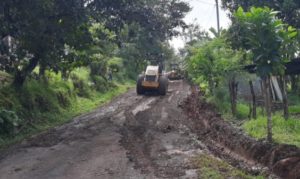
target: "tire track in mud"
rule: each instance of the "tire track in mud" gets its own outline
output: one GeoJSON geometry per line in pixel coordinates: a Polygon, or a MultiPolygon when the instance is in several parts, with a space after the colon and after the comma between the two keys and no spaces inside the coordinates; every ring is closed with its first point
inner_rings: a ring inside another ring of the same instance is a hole
{"type": "Polygon", "coordinates": [[[62,126],[54,128],[32,137],[1,152],[0,157],[0,178],[23,178],[27,179],[42,178],[100,178],[118,178],[122,177],[129,178],[143,178],[144,176],[132,168],[130,163],[126,157],[126,152],[118,143],[120,136],[117,132],[119,127],[122,126],[122,121],[116,119],[118,114],[130,108],[130,104],[137,105],[144,97],[135,95],[135,91],[132,90],[127,93],[116,98],[110,103],[90,113],[77,117],[70,122],[62,126]]]}
{"type": "Polygon", "coordinates": [[[120,143],[127,151],[127,157],[135,163],[135,167],[145,173],[150,173],[154,174],[155,178],[197,178],[197,170],[190,159],[205,151],[207,151],[204,145],[194,137],[191,137],[192,134],[187,127],[183,126],[181,120],[185,120],[185,116],[182,111],[177,107],[181,100],[189,93],[188,85],[184,86],[181,84],[184,82],[176,82],[170,85],[171,89],[167,96],[163,97],[158,96],[150,97],[151,101],[146,101],[140,106],[133,107],[125,113],[126,118],[125,127],[120,130],[122,137],[120,143]]]}
{"type": "Polygon", "coordinates": [[[198,137],[197,131],[193,133],[192,129],[186,122],[188,117],[179,106],[182,106],[184,100],[190,92],[189,85],[182,81],[178,81],[170,83],[170,90],[166,96],[149,95],[143,96],[137,96],[134,90],[115,98],[113,101],[90,113],[77,117],[72,121],[62,126],[50,130],[30,138],[1,152],[0,157],[0,178],[26,178],[60,178],[64,179],[83,178],[116,178],[135,179],[145,178],[149,179],[158,178],[172,178],[187,179],[198,178],[198,169],[190,160],[200,154],[211,154],[210,149],[198,137]]]}

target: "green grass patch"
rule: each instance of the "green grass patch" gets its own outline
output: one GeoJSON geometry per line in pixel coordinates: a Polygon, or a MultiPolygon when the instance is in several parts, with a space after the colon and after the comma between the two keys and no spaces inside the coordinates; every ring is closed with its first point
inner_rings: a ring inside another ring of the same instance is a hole
{"type": "Polygon", "coordinates": [[[300,114],[300,105],[292,105],[294,106],[289,106],[288,111],[289,109],[289,113],[293,115],[294,114],[300,114]]]}
{"type": "Polygon", "coordinates": [[[251,179],[258,178],[256,179],[265,178],[261,176],[253,176],[242,171],[221,160],[207,154],[200,154],[200,155],[193,159],[194,166],[195,165],[198,169],[198,174],[199,178],[204,179],[212,179],[210,178],[219,179],[234,178],[247,179],[251,179]]]}
{"type": "Polygon", "coordinates": [[[237,106],[237,112],[236,117],[239,119],[247,119],[249,115],[249,106],[245,104],[241,103],[238,103],[237,106]]]}
{"type": "MultiPolygon", "coordinates": [[[[276,114],[272,116],[273,126],[272,131],[273,129],[273,137],[275,142],[289,144],[295,145],[299,147],[300,147],[300,121],[299,119],[291,118],[287,120],[284,119],[279,113],[276,114]]],[[[245,122],[243,125],[244,130],[251,136],[258,139],[266,138],[267,134],[267,121],[266,117],[260,116],[256,119],[257,120],[253,119],[245,122]]]]}

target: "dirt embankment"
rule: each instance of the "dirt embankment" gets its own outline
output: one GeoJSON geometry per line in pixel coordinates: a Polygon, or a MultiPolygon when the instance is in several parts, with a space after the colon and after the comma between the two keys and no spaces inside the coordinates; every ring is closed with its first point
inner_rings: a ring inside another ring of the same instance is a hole
{"type": "Polygon", "coordinates": [[[295,146],[289,145],[284,145],[272,144],[262,141],[258,141],[246,135],[239,129],[234,127],[230,124],[222,119],[213,106],[206,103],[205,100],[200,100],[203,96],[195,90],[193,90],[192,94],[186,99],[183,105],[184,111],[189,115],[189,125],[193,131],[197,133],[200,138],[209,146],[223,152],[231,155],[232,157],[240,159],[250,164],[260,164],[269,168],[270,171],[283,178],[300,178],[300,149],[295,146]]]}

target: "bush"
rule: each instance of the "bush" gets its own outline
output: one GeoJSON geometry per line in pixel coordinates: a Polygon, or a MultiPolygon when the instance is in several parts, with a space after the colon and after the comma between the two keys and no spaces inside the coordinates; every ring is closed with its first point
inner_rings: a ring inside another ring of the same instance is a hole
{"type": "Polygon", "coordinates": [[[60,107],[57,101],[56,95],[54,90],[49,87],[48,84],[43,83],[42,81],[32,80],[28,80],[24,85],[21,90],[17,92],[20,101],[22,106],[25,108],[25,111],[30,112],[54,112],[59,111],[60,107]]]}
{"type": "Polygon", "coordinates": [[[105,76],[107,72],[107,62],[103,60],[103,61],[98,62],[96,61],[91,63],[90,66],[90,75],[93,76],[105,76]]]}
{"type": "Polygon", "coordinates": [[[102,93],[106,92],[111,89],[116,87],[116,86],[113,82],[109,81],[107,81],[100,76],[92,76],[92,78],[91,76],[92,80],[94,83],[95,90],[102,93]]]}
{"type": "Polygon", "coordinates": [[[62,91],[58,91],[56,94],[58,101],[60,105],[60,106],[65,108],[69,106],[70,106],[71,102],[71,100],[69,94],[66,94],[62,91]]]}
{"type": "Polygon", "coordinates": [[[82,79],[80,79],[77,75],[73,74],[72,73],[71,77],[75,91],[78,96],[83,97],[89,98],[90,96],[91,90],[90,92],[90,87],[89,87],[87,82],[82,79]]]}
{"type": "Polygon", "coordinates": [[[214,96],[208,98],[208,102],[214,104],[218,110],[219,111],[223,113],[230,111],[230,107],[228,91],[226,88],[220,87],[215,89],[215,93],[214,96]]]}
{"type": "Polygon", "coordinates": [[[0,111],[0,134],[2,135],[11,134],[15,133],[15,130],[21,125],[22,121],[16,114],[15,112],[3,109],[1,110],[0,111]]]}
{"type": "Polygon", "coordinates": [[[109,88],[108,82],[106,80],[99,76],[93,76],[91,77],[93,82],[94,82],[94,86],[96,90],[100,92],[104,92],[108,90],[109,88]]]}
{"type": "Polygon", "coordinates": [[[108,62],[108,66],[111,70],[112,69],[113,72],[116,73],[121,71],[123,67],[123,63],[121,58],[113,57],[115,58],[110,59],[108,62]]]}

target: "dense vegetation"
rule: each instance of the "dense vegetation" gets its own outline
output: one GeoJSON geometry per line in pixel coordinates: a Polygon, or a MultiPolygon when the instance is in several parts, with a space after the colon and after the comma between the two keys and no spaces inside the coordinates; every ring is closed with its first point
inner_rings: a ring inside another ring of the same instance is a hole
{"type": "MultiPolygon", "coordinates": [[[[230,118],[243,119],[243,128],[251,135],[258,138],[262,138],[267,137],[268,141],[272,141],[274,136],[275,142],[281,142],[299,145],[300,125],[296,115],[292,111],[299,108],[299,101],[287,103],[291,97],[298,99],[299,93],[297,86],[299,82],[297,75],[289,76],[286,72],[284,64],[299,56],[299,41],[298,25],[295,21],[284,19],[289,14],[284,14],[274,11],[267,7],[253,7],[258,3],[250,1],[245,2],[235,1],[234,2],[223,0],[223,6],[231,11],[232,24],[228,30],[224,30],[216,34],[215,30],[211,29],[214,38],[205,37],[199,38],[186,46],[184,50],[189,73],[189,78],[196,83],[199,84],[202,91],[206,91],[207,100],[215,104],[218,110],[222,112],[225,118],[230,118]],[[270,78],[275,76],[278,79],[283,98],[280,109],[275,109],[273,103],[279,103],[271,98],[271,89],[270,78]],[[262,89],[256,89],[256,97],[254,93],[253,82],[260,78],[262,89]],[[255,64],[255,75],[249,73],[245,70],[245,66],[255,64]],[[245,86],[249,89],[249,93],[245,94],[244,90],[245,86]],[[257,98],[264,99],[259,104],[257,98]],[[257,112],[257,106],[262,107],[257,112]],[[257,91],[261,91],[258,95],[257,91]]],[[[299,4],[293,4],[293,8],[299,9],[299,4]]]]}
{"type": "Polygon", "coordinates": [[[135,1],[127,0],[120,1],[102,0],[73,0],[69,1],[49,0],[37,0],[31,1],[25,0],[3,0],[0,4],[0,117],[0,144],[5,143],[14,139],[69,120],[73,116],[88,111],[118,94],[125,91],[136,77],[144,68],[147,63],[157,63],[169,60],[174,57],[174,51],[166,41],[180,33],[178,29],[187,27],[182,18],[191,9],[187,4],[179,0],[139,0],[135,1]]]}

